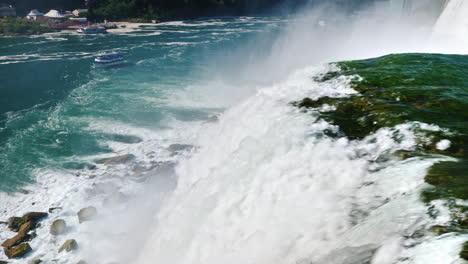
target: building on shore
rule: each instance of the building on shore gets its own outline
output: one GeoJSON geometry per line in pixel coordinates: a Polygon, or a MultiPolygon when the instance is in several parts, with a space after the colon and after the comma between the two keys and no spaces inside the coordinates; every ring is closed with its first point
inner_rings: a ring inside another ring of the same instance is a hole
{"type": "Polygon", "coordinates": [[[76,9],[72,11],[73,15],[77,17],[78,17],[83,14],[88,12],[88,9],[76,9]]]}
{"type": "Polygon", "coordinates": [[[16,10],[12,5],[4,4],[0,4],[0,18],[7,17],[16,17],[16,10]]]}
{"type": "Polygon", "coordinates": [[[44,15],[43,13],[38,11],[37,9],[34,9],[30,11],[26,17],[28,19],[33,20],[37,20],[39,16],[40,17],[43,17],[44,15]]]}
{"type": "Polygon", "coordinates": [[[58,11],[53,9],[51,10],[43,16],[54,19],[61,19],[65,18],[65,15],[62,14],[58,11]]]}

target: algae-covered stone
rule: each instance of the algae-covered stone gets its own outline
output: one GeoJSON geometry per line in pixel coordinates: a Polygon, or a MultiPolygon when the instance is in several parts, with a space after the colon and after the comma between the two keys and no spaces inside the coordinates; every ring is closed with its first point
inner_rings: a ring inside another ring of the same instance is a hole
{"type": "Polygon", "coordinates": [[[21,257],[25,255],[31,251],[32,249],[28,243],[24,243],[12,248],[4,248],[5,255],[9,258],[16,258],[21,257]]]}
{"type": "Polygon", "coordinates": [[[36,228],[36,223],[32,221],[27,221],[27,222],[21,225],[18,231],[20,233],[26,233],[36,228]]]}
{"type": "Polygon", "coordinates": [[[78,244],[75,239],[70,239],[66,241],[65,241],[63,245],[59,248],[59,253],[65,250],[67,252],[71,252],[69,251],[76,250],[78,248],[78,244]]]}
{"type": "Polygon", "coordinates": [[[61,219],[56,219],[51,225],[50,229],[50,233],[53,235],[59,235],[64,233],[66,229],[66,223],[65,221],[61,219]]]}
{"type": "Polygon", "coordinates": [[[8,228],[14,232],[18,232],[21,226],[26,223],[30,222],[34,224],[38,222],[40,220],[45,217],[49,214],[42,212],[30,212],[21,217],[10,217],[8,221],[8,228]]]}
{"type": "Polygon", "coordinates": [[[436,199],[447,198],[456,198],[464,200],[468,199],[468,183],[467,179],[468,163],[468,159],[460,159],[457,161],[444,161],[436,163],[429,169],[424,181],[434,186],[426,189],[422,192],[424,202],[429,202],[436,199]]]}
{"type": "Polygon", "coordinates": [[[40,259],[36,259],[29,261],[28,264],[38,264],[44,262],[40,259]]]}
{"type": "Polygon", "coordinates": [[[18,245],[31,239],[30,235],[26,234],[28,233],[21,232],[19,233],[13,237],[4,241],[1,245],[3,247],[7,248],[11,248],[18,245]]]}
{"type": "Polygon", "coordinates": [[[17,232],[19,228],[24,222],[22,218],[20,217],[10,217],[8,220],[8,228],[13,231],[16,232],[17,232]]]}
{"type": "Polygon", "coordinates": [[[97,209],[94,207],[90,206],[82,209],[77,213],[79,221],[79,223],[80,223],[94,219],[97,215],[97,209]]]}
{"type": "Polygon", "coordinates": [[[77,264],[87,264],[87,262],[83,260],[81,260],[76,263],[77,264]]]}
{"type": "Polygon", "coordinates": [[[468,260],[468,241],[467,241],[463,244],[462,249],[459,254],[460,258],[465,259],[463,260],[468,260]]]}
{"type": "Polygon", "coordinates": [[[30,212],[26,214],[22,217],[24,219],[24,223],[25,222],[29,221],[36,222],[48,216],[48,213],[42,212],[30,212]]]}
{"type": "Polygon", "coordinates": [[[440,235],[451,232],[453,232],[450,227],[443,226],[437,225],[436,226],[432,226],[430,229],[432,232],[439,236],[440,235]]]}

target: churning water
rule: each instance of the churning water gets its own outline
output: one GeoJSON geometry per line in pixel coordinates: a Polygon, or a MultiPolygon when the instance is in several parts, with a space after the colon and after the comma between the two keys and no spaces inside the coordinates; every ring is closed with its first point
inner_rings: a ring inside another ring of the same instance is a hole
{"type": "MultiPolygon", "coordinates": [[[[434,33],[434,20],[415,21],[413,17],[402,17],[397,21],[377,10],[377,16],[364,12],[355,19],[323,16],[323,9],[288,18],[260,17],[240,17],[169,23],[135,28],[107,36],[81,36],[63,33],[36,37],[13,37],[0,39],[0,77],[1,85],[0,158],[1,218],[20,215],[27,211],[61,207],[50,214],[37,231],[37,238],[30,242],[33,250],[27,257],[67,264],[84,258],[90,263],[164,263],[187,264],[241,263],[250,264],[317,263],[321,264],[464,263],[457,255],[468,235],[458,231],[438,236],[427,230],[434,225],[447,225],[453,221],[446,198],[423,201],[421,194],[429,185],[424,180],[429,168],[438,162],[456,160],[447,153],[426,153],[402,159],[398,153],[415,153],[437,133],[437,150],[444,151],[457,143],[448,141],[462,126],[445,127],[434,111],[434,119],[429,121],[412,112],[402,122],[380,124],[381,119],[357,119],[367,133],[354,135],[338,121],[324,118],[324,113],[340,113],[340,104],[327,103],[311,108],[300,108],[297,103],[306,98],[315,101],[325,98],[340,100],[366,95],[356,88],[356,83],[371,83],[377,87],[405,92],[416,88],[438,89],[442,78],[451,78],[445,88],[461,109],[468,103],[464,68],[467,64],[465,56],[403,54],[399,57],[384,57],[362,62],[367,67],[329,62],[407,52],[433,52],[458,53],[442,43],[427,43],[445,27],[454,16],[443,13],[434,33]],[[117,51],[125,54],[128,64],[124,67],[101,70],[93,69],[89,62],[100,53],[117,51]],[[79,224],[75,212],[88,205],[97,206],[100,217],[96,221],[79,224]],[[65,219],[70,227],[65,235],[54,237],[48,233],[48,225],[57,218],[65,219]],[[56,254],[58,248],[67,238],[75,238],[81,247],[77,252],[56,254]],[[96,160],[123,154],[134,155],[126,163],[94,165],[96,160]]],[[[394,109],[385,107],[366,114],[370,117],[393,116],[394,109]]],[[[406,101],[402,94],[394,93],[381,98],[406,101]]],[[[466,207],[466,201],[455,196],[454,204],[466,207]]],[[[0,233],[2,241],[13,234],[6,230],[0,233]]],[[[346,112],[351,119],[356,112],[346,112]]],[[[465,117],[465,110],[457,120],[465,117]]]]}

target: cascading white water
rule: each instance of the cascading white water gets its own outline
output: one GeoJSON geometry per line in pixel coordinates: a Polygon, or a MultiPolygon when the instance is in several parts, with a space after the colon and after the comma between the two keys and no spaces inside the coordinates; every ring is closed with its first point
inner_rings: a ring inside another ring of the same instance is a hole
{"type": "Polygon", "coordinates": [[[433,37],[433,41],[439,42],[439,45],[446,46],[451,46],[451,50],[454,52],[462,52],[466,53],[468,44],[468,1],[464,0],[450,0],[446,6],[443,12],[437,22],[434,28],[433,37]]]}
{"type": "Polygon", "coordinates": [[[154,228],[136,264],[162,263],[193,264],[235,263],[256,264],[297,263],[358,264],[375,258],[374,264],[392,263],[401,251],[400,242],[405,235],[411,234],[424,219],[425,207],[418,202],[418,190],[423,182],[425,171],[435,160],[412,159],[406,162],[395,160],[379,165],[373,163],[377,158],[398,149],[412,149],[416,144],[411,129],[421,124],[406,124],[393,129],[385,129],[361,141],[350,141],[344,138],[336,140],[324,135],[324,129],[337,130],[331,124],[316,120],[314,113],[304,114],[287,103],[300,99],[305,95],[314,98],[325,96],[340,97],[354,93],[347,79],[325,83],[313,82],[312,77],[327,71],[327,67],[302,70],[285,82],[259,91],[256,95],[226,112],[218,123],[206,128],[196,141],[200,148],[195,155],[177,168],[178,186],[157,216],[154,228]],[[395,131],[401,135],[400,141],[396,142],[393,138],[395,131]],[[379,253],[373,256],[377,248],[379,253]]]}
{"type": "MultiPolygon", "coordinates": [[[[404,161],[393,158],[383,163],[374,162],[381,156],[389,157],[398,149],[412,149],[417,145],[411,129],[417,127],[434,131],[439,128],[422,124],[410,123],[391,128],[383,129],[361,141],[328,138],[323,131],[338,129],[323,121],[318,121],[314,113],[303,114],[289,103],[307,96],[313,99],[325,96],[335,97],[348,96],[355,92],[350,88],[348,79],[323,83],[313,82],[313,77],[328,72],[328,66],[301,69],[286,81],[259,90],[257,94],[225,112],[218,123],[206,125],[195,144],[200,148],[190,159],[181,162],[176,170],[178,186],[157,214],[145,245],[137,259],[138,264],[166,263],[189,264],[283,264],[287,263],[356,264],[427,263],[425,256],[433,256],[429,246],[415,247],[420,253],[414,254],[404,246],[409,236],[427,223],[426,208],[419,200],[419,190],[425,185],[423,180],[426,170],[438,159],[423,159],[415,158],[404,161]],[[394,140],[395,132],[399,134],[399,141],[394,140]]],[[[374,55],[362,39],[376,41],[389,39],[387,53],[400,50],[398,34],[378,39],[376,35],[365,35],[362,31],[358,34],[352,33],[346,46],[341,44],[335,49],[310,52],[320,53],[327,59],[346,56],[359,56],[374,55]]],[[[438,258],[451,263],[458,258],[451,252],[439,252],[438,258]]],[[[437,25],[442,26],[447,11],[464,1],[453,0],[437,25]]],[[[294,43],[295,38],[287,38],[287,44],[294,43]]],[[[460,243],[457,238],[449,243],[460,243]]],[[[368,26],[366,19],[361,25],[368,26]]]]}

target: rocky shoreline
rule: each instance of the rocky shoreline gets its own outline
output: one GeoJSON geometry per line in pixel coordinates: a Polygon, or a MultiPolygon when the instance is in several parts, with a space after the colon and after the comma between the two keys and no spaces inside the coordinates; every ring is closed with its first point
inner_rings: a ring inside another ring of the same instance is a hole
{"type": "MultiPolygon", "coordinates": [[[[10,259],[26,257],[25,256],[33,250],[28,242],[29,242],[38,236],[34,230],[41,227],[41,220],[42,220],[50,215],[45,212],[29,212],[21,217],[13,216],[8,219],[7,226],[11,231],[19,233],[11,238],[5,241],[0,245],[3,247],[5,255],[10,259]]],[[[50,233],[55,236],[64,234],[66,230],[66,225],[65,221],[61,219],[56,219],[50,227],[50,233]]],[[[96,216],[97,212],[96,208],[92,207],[84,208],[77,213],[77,216],[80,222],[92,219],[96,216]]],[[[78,249],[78,243],[73,239],[67,239],[58,250],[59,253],[63,251],[69,252],[78,249]]],[[[27,263],[35,264],[42,263],[42,259],[33,259],[27,263]]],[[[48,212],[53,212],[55,208],[50,208],[48,212]]],[[[85,261],[79,261],[80,264],[85,264],[85,261]]],[[[6,261],[0,261],[0,263],[9,263],[6,261]]]]}
{"type": "MultiPolygon", "coordinates": [[[[56,248],[56,253],[67,254],[77,251],[80,247],[81,241],[74,237],[80,225],[97,220],[99,214],[98,209],[94,206],[89,206],[83,207],[75,212],[70,218],[69,212],[64,212],[67,208],[58,207],[53,204],[45,211],[33,211],[25,213],[20,216],[10,216],[7,221],[0,222],[10,231],[14,234],[10,236],[1,244],[5,256],[12,261],[24,260],[31,258],[27,263],[35,264],[49,261],[31,256],[35,249],[31,242],[41,236],[36,232],[40,229],[43,237],[46,234],[50,234],[49,243],[60,242],[56,248]],[[43,231],[48,229],[48,233],[43,231]]],[[[84,170],[93,171],[100,169],[97,167],[108,169],[115,167],[133,165],[139,162],[134,154],[124,154],[107,158],[103,158],[94,160],[95,165],[89,166],[84,170]]],[[[164,162],[152,162],[149,167],[135,166],[130,175],[133,182],[142,183],[151,175],[168,164],[164,162]]],[[[104,211],[108,207],[114,206],[128,202],[129,198],[127,195],[119,191],[115,191],[107,194],[105,197],[100,198],[104,211]]],[[[194,146],[182,144],[172,144],[167,147],[167,151],[173,156],[182,154],[192,150],[194,146]]],[[[80,259],[75,264],[84,264],[88,263],[85,259],[80,259]]],[[[91,190],[92,196],[98,196],[99,190],[91,190]]],[[[9,260],[0,260],[0,264],[10,263],[9,260]]],[[[89,177],[85,180],[93,180],[95,177],[89,177]]],[[[94,188],[99,188],[99,185],[93,184],[94,188]]],[[[153,152],[146,155],[152,156],[153,152]]]]}

